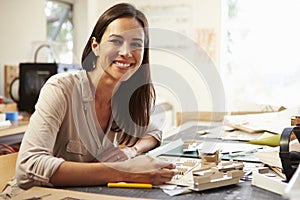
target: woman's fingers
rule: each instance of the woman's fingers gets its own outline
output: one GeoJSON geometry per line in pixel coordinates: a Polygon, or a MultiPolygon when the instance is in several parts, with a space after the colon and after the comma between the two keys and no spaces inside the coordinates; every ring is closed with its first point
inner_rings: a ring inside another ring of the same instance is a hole
{"type": "Polygon", "coordinates": [[[174,175],[176,175],[176,172],[168,169],[162,169],[157,171],[156,171],[152,177],[153,177],[152,182],[155,185],[160,185],[167,182],[171,181],[174,175]]]}
{"type": "Polygon", "coordinates": [[[176,165],[171,163],[168,164],[168,165],[163,168],[170,169],[175,169],[176,167],[176,165]]]}
{"type": "Polygon", "coordinates": [[[113,147],[115,148],[112,148],[102,153],[99,157],[99,161],[102,162],[112,162],[123,161],[128,159],[127,155],[117,147],[113,147]]]}

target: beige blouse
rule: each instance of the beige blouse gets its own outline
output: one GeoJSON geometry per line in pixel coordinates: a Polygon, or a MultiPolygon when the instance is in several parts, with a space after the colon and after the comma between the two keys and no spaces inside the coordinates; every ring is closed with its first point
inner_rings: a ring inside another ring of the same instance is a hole
{"type": "MultiPolygon", "coordinates": [[[[108,131],[104,134],[98,123],[94,108],[94,90],[85,70],[82,70],[74,73],[62,73],[51,77],[44,86],[41,91],[39,99],[36,105],[36,110],[31,117],[29,125],[25,133],[20,149],[17,161],[16,172],[17,181],[19,186],[25,189],[35,185],[44,185],[51,186],[49,180],[61,163],[65,161],[90,162],[100,158],[102,152],[111,147],[117,146],[118,138],[124,133],[110,131],[113,124],[112,118],[109,122],[108,131]]],[[[150,135],[161,142],[161,132],[151,122],[145,134],[150,135]]]]}

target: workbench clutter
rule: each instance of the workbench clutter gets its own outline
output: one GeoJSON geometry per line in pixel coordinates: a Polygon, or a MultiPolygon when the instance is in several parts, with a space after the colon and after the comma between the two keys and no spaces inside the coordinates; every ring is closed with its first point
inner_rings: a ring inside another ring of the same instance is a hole
{"type": "Polygon", "coordinates": [[[240,179],[244,176],[243,166],[244,168],[244,166],[242,162],[232,161],[222,161],[216,165],[213,163],[210,165],[204,165],[198,170],[194,170],[193,172],[194,186],[190,189],[197,191],[202,191],[208,189],[230,185],[239,183],[240,179]]]}
{"type": "MultiPolygon", "coordinates": [[[[194,152],[197,151],[197,147],[199,146],[195,140],[189,140],[183,141],[179,139],[168,143],[155,150],[150,151],[148,154],[155,159],[162,159],[172,163],[176,166],[175,170],[177,173],[167,185],[157,186],[160,188],[166,193],[171,196],[173,196],[185,193],[196,191],[201,191],[225,186],[237,184],[244,175],[243,166],[244,166],[242,162],[232,161],[221,161],[219,154],[220,154],[218,150],[208,153],[203,153],[194,158],[188,157],[168,156],[166,155],[168,152],[180,147],[182,152],[183,153],[190,152],[192,148],[194,152]]],[[[116,184],[120,187],[126,187],[129,185],[120,184],[116,184]]]]}
{"type": "Polygon", "coordinates": [[[18,121],[18,111],[17,104],[14,102],[8,102],[7,99],[6,99],[1,96],[0,97],[0,130],[8,128],[12,125],[12,122],[18,121]]]}
{"type": "Polygon", "coordinates": [[[13,111],[15,112],[5,112],[6,120],[13,121],[18,121],[19,119],[19,112],[17,111],[13,111]]]}
{"type": "Polygon", "coordinates": [[[5,113],[0,112],[0,130],[3,129],[9,128],[10,126],[15,125],[17,124],[20,117],[19,118],[19,113],[18,111],[15,111],[11,112],[3,112],[5,113]]]}
{"type": "Polygon", "coordinates": [[[254,153],[259,157],[262,162],[269,166],[272,170],[265,172],[253,172],[252,186],[253,185],[278,194],[286,198],[293,199],[299,199],[299,196],[294,194],[299,194],[300,190],[299,164],[300,162],[300,146],[299,142],[300,134],[300,127],[292,126],[284,129],[281,135],[280,142],[280,147],[267,150],[268,151],[254,153]],[[293,135],[295,135],[296,139],[292,139],[293,135]]]}
{"type": "Polygon", "coordinates": [[[11,121],[6,118],[6,113],[4,113],[0,112],[0,130],[8,128],[12,125],[11,121]]]}
{"type": "MultiPolygon", "coordinates": [[[[17,111],[13,111],[15,112],[3,112],[5,113],[0,112],[0,131],[3,130],[7,129],[14,125],[18,123],[19,116],[17,111]]],[[[18,150],[18,148],[15,148],[11,146],[0,142],[0,156],[3,155],[4,155],[17,152],[18,150]]]]}
{"type": "Polygon", "coordinates": [[[294,174],[299,165],[300,161],[300,151],[290,151],[290,146],[289,146],[292,135],[293,133],[296,137],[296,141],[300,142],[300,127],[298,126],[295,126],[287,128],[284,129],[282,135],[281,133],[280,147],[280,151],[279,153],[283,169],[284,174],[285,172],[286,178],[286,182],[289,182],[294,174]]]}
{"type": "Polygon", "coordinates": [[[170,182],[166,183],[169,185],[158,186],[166,193],[171,196],[192,192],[197,192],[232,185],[238,184],[240,180],[244,175],[243,169],[244,165],[242,162],[232,161],[221,161],[218,157],[219,152],[215,152],[214,154],[208,155],[203,156],[205,161],[201,162],[201,158],[191,158],[177,157],[163,156],[158,158],[170,161],[176,165],[176,169],[177,173],[170,182]]]}
{"type": "MultiPolygon", "coordinates": [[[[268,138],[276,136],[276,143],[263,144],[259,145],[246,143],[250,140],[240,141],[230,141],[219,136],[220,134],[216,137],[212,136],[216,131],[214,127],[208,129],[206,134],[198,135],[199,130],[208,128],[203,126],[200,129],[198,125],[194,125],[191,122],[188,128],[180,130],[186,133],[182,135],[185,139],[180,147],[175,147],[164,154],[164,158],[176,164],[180,174],[174,177],[170,183],[177,186],[172,189],[163,189],[163,191],[171,196],[177,195],[189,192],[198,191],[202,192],[217,188],[225,188],[230,185],[233,188],[242,182],[250,182],[251,185],[262,188],[275,194],[282,195],[287,185],[284,181],[286,175],[283,173],[279,155],[280,134],[276,134],[265,131],[261,133],[247,133],[253,135],[259,135],[260,139],[268,138]],[[230,173],[222,171],[221,168],[227,165],[234,165],[236,164],[241,167],[237,169],[231,168],[230,173]],[[188,135],[192,136],[189,138],[185,137],[188,135]]],[[[181,136],[179,132],[174,134],[177,138],[181,136]]],[[[236,131],[236,134],[241,134],[241,131],[236,131]]],[[[294,144],[291,149],[295,150],[294,144]]],[[[287,118],[287,122],[291,118],[287,118]]]]}

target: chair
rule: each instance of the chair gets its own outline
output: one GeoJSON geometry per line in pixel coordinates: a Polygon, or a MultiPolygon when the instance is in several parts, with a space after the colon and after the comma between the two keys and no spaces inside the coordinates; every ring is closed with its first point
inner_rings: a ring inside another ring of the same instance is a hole
{"type": "Polygon", "coordinates": [[[6,184],[15,174],[15,167],[18,153],[16,152],[17,153],[12,153],[5,155],[1,155],[0,158],[0,192],[3,190],[6,184]]]}
{"type": "Polygon", "coordinates": [[[218,122],[222,121],[224,117],[227,114],[224,112],[201,112],[197,111],[195,112],[177,112],[176,115],[176,126],[179,126],[189,121],[213,121],[218,122]]]}

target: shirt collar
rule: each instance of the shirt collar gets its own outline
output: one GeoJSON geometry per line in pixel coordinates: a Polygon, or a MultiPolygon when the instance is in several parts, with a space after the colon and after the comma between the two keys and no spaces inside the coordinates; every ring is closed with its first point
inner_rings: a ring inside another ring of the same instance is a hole
{"type": "Polygon", "coordinates": [[[94,87],[91,83],[88,77],[86,70],[83,70],[79,71],[78,75],[80,82],[82,97],[83,102],[89,102],[94,100],[95,95],[95,91],[94,87]]]}

